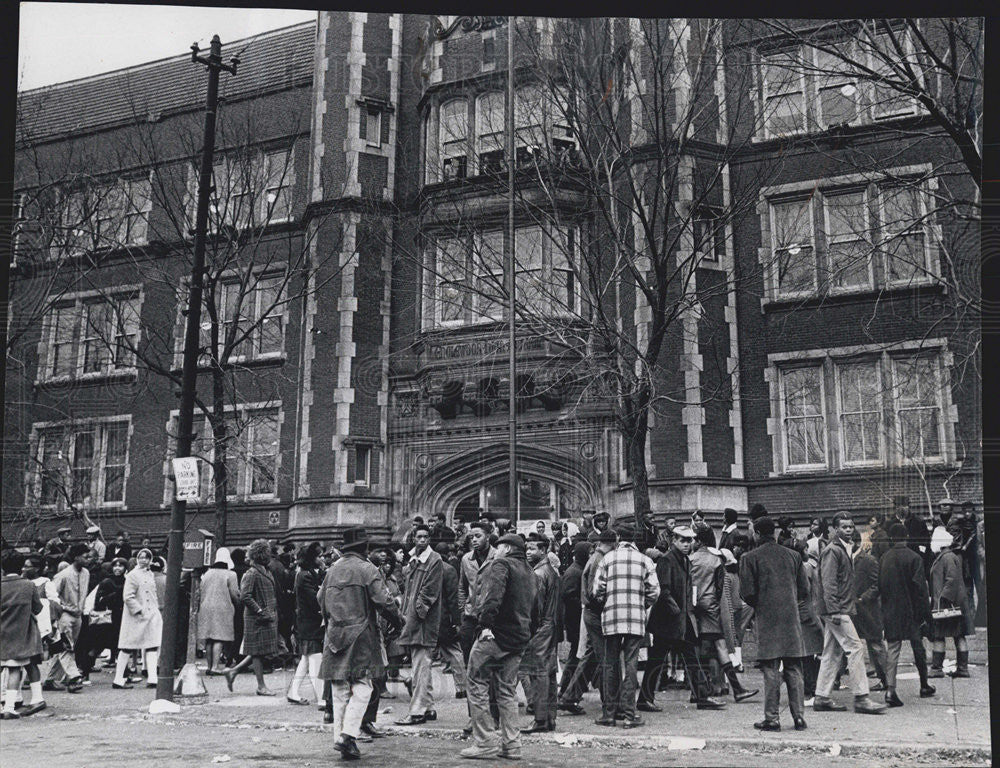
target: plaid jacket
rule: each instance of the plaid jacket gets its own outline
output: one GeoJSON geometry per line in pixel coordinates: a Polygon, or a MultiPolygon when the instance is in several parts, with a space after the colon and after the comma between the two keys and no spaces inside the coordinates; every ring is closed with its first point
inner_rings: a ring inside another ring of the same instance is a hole
{"type": "Polygon", "coordinates": [[[621,542],[616,549],[604,556],[598,567],[594,582],[594,597],[598,600],[606,599],[602,616],[602,630],[604,635],[634,635],[645,636],[647,611],[659,595],[660,589],[653,561],[639,551],[632,542],[621,542]]]}

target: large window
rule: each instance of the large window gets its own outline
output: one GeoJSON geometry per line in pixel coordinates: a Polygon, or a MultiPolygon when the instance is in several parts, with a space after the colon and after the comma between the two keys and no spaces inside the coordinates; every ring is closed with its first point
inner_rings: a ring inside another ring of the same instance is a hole
{"type": "Polygon", "coordinates": [[[762,57],[763,83],[763,113],[767,136],[772,137],[782,136],[802,132],[806,124],[806,79],[801,66],[796,63],[797,51],[793,53],[783,51],[762,57]]]}
{"type": "MultiPolygon", "coordinates": [[[[213,193],[210,198],[209,228],[216,232],[221,224],[241,228],[284,222],[290,219],[292,214],[292,191],[294,187],[293,151],[287,149],[265,152],[254,150],[231,153],[217,158],[213,173],[213,193]]],[[[188,176],[188,214],[190,226],[193,230],[197,198],[198,168],[191,165],[188,176]]]]}
{"type": "Polygon", "coordinates": [[[109,295],[80,295],[56,304],[44,319],[39,358],[39,381],[46,381],[55,379],[105,375],[135,371],[135,350],[139,335],[141,300],[138,291],[129,290],[109,295]]]}
{"type": "Polygon", "coordinates": [[[497,172],[502,168],[503,162],[505,126],[505,98],[503,92],[496,91],[481,94],[476,101],[476,151],[478,163],[478,172],[481,174],[497,172]]]}
{"type": "Polygon", "coordinates": [[[920,342],[905,344],[913,351],[877,350],[862,353],[850,348],[773,354],[772,401],[779,415],[780,431],[775,447],[776,470],[789,472],[868,468],[945,462],[954,459],[954,423],[949,378],[945,372],[949,354],[932,345],[920,350],[920,342]]]}
{"type": "Polygon", "coordinates": [[[466,100],[460,99],[448,102],[440,108],[440,154],[442,165],[442,178],[446,181],[454,179],[465,178],[467,174],[468,131],[468,113],[466,100]]]}
{"type": "Polygon", "coordinates": [[[121,178],[105,184],[93,184],[65,192],[62,202],[58,236],[54,238],[55,256],[65,253],[87,252],[99,249],[112,249],[145,244],[147,240],[149,215],[152,205],[150,178],[146,176],[141,178],[121,178]]]}
{"type": "Polygon", "coordinates": [[[43,506],[63,508],[70,503],[77,505],[119,506],[124,504],[128,459],[130,421],[128,415],[108,419],[74,423],[36,425],[34,453],[36,463],[35,481],[28,489],[34,496],[33,501],[43,506]]]}
{"type": "Polygon", "coordinates": [[[762,191],[769,204],[769,214],[762,222],[765,238],[771,245],[764,268],[768,278],[768,298],[772,301],[786,299],[803,299],[824,294],[854,293],[884,288],[902,288],[933,282],[938,275],[932,246],[933,220],[928,211],[929,182],[919,177],[906,181],[905,176],[887,172],[891,180],[881,183],[852,176],[791,184],[762,191]]]}
{"type": "MultiPolygon", "coordinates": [[[[220,345],[225,345],[232,334],[233,344],[230,355],[230,361],[247,361],[280,356],[283,351],[283,325],[285,306],[282,302],[283,275],[253,277],[246,287],[236,278],[218,284],[216,295],[216,310],[220,319],[219,336],[220,345]]],[[[210,326],[206,322],[201,329],[201,345],[207,348],[210,344],[210,326]]]]}

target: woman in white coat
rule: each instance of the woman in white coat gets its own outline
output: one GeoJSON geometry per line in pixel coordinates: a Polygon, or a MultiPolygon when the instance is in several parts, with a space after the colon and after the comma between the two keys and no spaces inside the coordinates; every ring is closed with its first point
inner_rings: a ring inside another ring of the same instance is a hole
{"type": "Polygon", "coordinates": [[[123,594],[124,608],[118,644],[119,650],[116,667],[116,673],[112,687],[116,689],[131,688],[124,675],[130,658],[130,651],[144,652],[147,672],[147,687],[157,687],[158,649],[162,632],[162,618],[159,610],[155,580],[151,570],[152,554],[149,549],[142,549],[136,554],[137,566],[126,575],[123,594]]]}

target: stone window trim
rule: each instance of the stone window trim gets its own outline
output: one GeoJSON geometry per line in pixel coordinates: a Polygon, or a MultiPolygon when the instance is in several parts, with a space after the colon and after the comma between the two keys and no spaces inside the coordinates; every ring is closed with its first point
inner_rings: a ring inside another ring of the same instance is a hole
{"type": "MultiPolygon", "coordinates": [[[[281,347],[279,351],[262,353],[250,356],[242,355],[231,355],[229,363],[242,365],[284,363],[287,359],[286,345],[289,324],[291,317],[291,305],[295,303],[283,297],[276,307],[276,315],[280,316],[282,325],[281,347]]],[[[187,309],[191,276],[187,274],[181,278],[178,294],[178,305],[175,317],[174,348],[172,371],[178,372],[182,369],[187,317],[184,313],[187,309]]],[[[291,280],[288,274],[289,263],[282,261],[276,261],[271,263],[252,266],[253,278],[246,291],[252,291],[265,279],[280,277],[282,285],[281,293],[286,295],[291,285],[291,280]]],[[[240,270],[234,268],[226,270],[219,275],[219,284],[236,281],[242,278],[243,274],[240,270]]],[[[204,305],[201,310],[202,323],[206,320],[206,315],[204,305]]],[[[199,370],[205,370],[209,366],[199,361],[199,370]]],[[[247,341],[252,341],[253,335],[247,341]]]]}
{"type": "Polygon", "coordinates": [[[139,345],[142,336],[141,311],[145,296],[143,284],[123,284],[109,287],[105,289],[71,292],[61,295],[44,315],[41,336],[37,347],[38,363],[34,386],[63,384],[71,382],[95,382],[121,380],[134,380],[137,375],[137,367],[133,356],[133,365],[124,368],[83,373],[83,349],[80,343],[81,330],[77,328],[73,338],[73,344],[76,348],[74,367],[74,372],[68,375],[48,375],[51,365],[51,355],[54,345],[55,325],[52,314],[59,309],[72,305],[78,310],[88,303],[101,303],[101,299],[110,300],[133,297],[137,300],[137,311],[140,321],[136,326],[135,345],[139,345]]]}
{"type": "MultiPolygon", "coordinates": [[[[280,400],[225,405],[225,414],[253,412],[264,413],[272,412],[276,414],[278,437],[278,448],[275,459],[275,488],[273,493],[255,494],[247,492],[248,481],[244,473],[236,466],[238,477],[233,481],[233,467],[229,467],[229,489],[236,487],[236,491],[227,495],[227,500],[231,502],[256,504],[273,502],[279,499],[278,489],[282,460],[282,453],[280,448],[281,432],[285,419],[285,412],[280,400]]],[[[212,463],[214,456],[213,434],[209,420],[202,414],[196,412],[193,427],[195,431],[195,443],[191,449],[194,455],[198,439],[203,441],[210,447],[207,456],[203,457],[199,470],[203,494],[200,504],[214,504],[214,486],[212,474],[212,463]]],[[[176,434],[179,417],[179,409],[171,409],[166,425],[167,443],[167,455],[163,463],[164,495],[160,508],[166,508],[172,505],[173,497],[172,460],[176,451],[176,434]]]]}
{"type": "Polygon", "coordinates": [[[105,491],[105,480],[104,471],[106,466],[107,446],[106,432],[102,430],[102,426],[114,424],[127,424],[122,491],[122,501],[97,501],[96,506],[102,509],[126,510],[127,486],[130,473],[130,450],[134,427],[132,414],[120,414],[118,415],[38,422],[33,423],[29,437],[29,456],[35,459],[25,470],[24,478],[26,507],[36,506],[45,509],[57,509],[64,505],[63,498],[54,504],[40,504],[35,501],[41,498],[42,482],[42,435],[45,431],[59,429],[65,430],[92,427],[100,431],[101,441],[97,457],[98,463],[95,467],[98,486],[98,494],[102,499],[105,491]]]}
{"type": "Polygon", "coordinates": [[[836,370],[836,364],[878,359],[882,390],[879,394],[882,414],[880,428],[885,436],[895,429],[895,404],[893,400],[893,360],[927,356],[936,360],[941,456],[922,459],[925,465],[951,467],[958,463],[956,452],[956,433],[958,421],[958,406],[953,402],[952,387],[949,380],[953,357],[945,337],[887,343],[812,349],[768,354],[763,380],[768,384],[770,409],[766,422],[767,434],[771,437],[772,467],[769,477],[780,477],[799,474],[830,474],[867,468],[879,469],[912,467],[917,462],[902,455],[895,440],[884,438],[884,449],[881,460],[868,462],[843,462],[836,370]],[[823,397],[823,413],[825,421],[825,446],[828,464],[826,469],[787,467],[785,461],[786,446],[782,424],[783,410],[781,383],[781,370],[810,365],[822,367],[823,397]]]}
{"type": "Polygon", "coordinates": [[[356,100],[358,111],[358,124],[359,150],[374,155],[389,157],[392,139],[393,123],[395,116],[395,106],[389,101],[372,97],[364,97],[356,100]],[[369,135],[369,122],[373,114],[378,115],[378,129],[377,142],[371,142],[369,135]]]}
{"type": "Polygon", "coordinates": [[[886,289],[914,288],[938,284],[947,288],[940,280],[940,244],[942,240],[942,228],[927,205],[927,200],[935,196],[939,187],[932,165],[928,163],[888,168],[877,172],[859,173],[805,180],[760,188],[756,211],[760,219],[762,246],[758,248],[758,262],[764,269],[764,294],[760,300],[762,313],[768,305],[790,301],[797,302],[829,295],[834,296],[874,294],[886,289]],[[809,197],[812,201],[811,212],[815,267],[819,265],[821,274],[825,274],[829,259],[826,239],[826,196],[865,188],[873,252],[868,266],[874,282],[871,287],[862,286],[831,287],[826,279],[819,281],[817,291],[779,294],[773,247],[773,204],[809,197]],[[888,280],[888,255],[879,241],[884,230],[883,191],[900,182],[920,186],[922,228],[925,234],[925,270],[922,276],[903,283],[888,280]],[[878,223],[871,219],[872,210],[877,215],[878,223]]]}

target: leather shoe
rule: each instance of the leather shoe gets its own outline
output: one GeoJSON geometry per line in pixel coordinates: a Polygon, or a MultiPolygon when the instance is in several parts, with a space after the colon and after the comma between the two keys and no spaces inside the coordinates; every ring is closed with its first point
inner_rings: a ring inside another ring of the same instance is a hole
{"type": "Polygon", "coordinates": [[[360,759],[361,755],[360,750],[358,749],[356,741],[353,737],[341,734],[341,740],[335,743],[335,747],[340,751],[343,759],[348,760],[355,760],[360,759]]]}
{"type": "Polygon", "coordinates": [[[3,710],[0,714],[0,719],[7,720],[20,719],[22,715],[15,711],[11,711],[3,710]]]}
{"type": "Polygon", "coordinates": [[[753,723],[755,728],[762,731],[780,731],[781,729],[780,723],[777,721],[765,719],[765,720],[753,723]]]}
{"type": "Polygon", "coordinates": [[[112,688],[120,690],[125,689],[133,689],[135,686],[128,682],[121,684],[112,682],[112,688]]]}
{"type": "Polygon", "coordinates": [[[928,671],[928,678],[944,678],[945,674],[942,668],[937,668],[931,667],[928,671]]]}
{"type": "Polygon", "coordinates": [[[664,709],[652,702],[639,701],[636,706],[637,710],[645,712],[660,712],[664,709]]]}
{"type": "Polygon", "coordinates": [[[794,726],[795,730],[799,731],[806,730],[807,726],[806,722],[803,717],[793,717],[794,726]]]}
{"type": "Polygon", "coordinates": [[[738,703],[753,697],[759,693],[759,689],[748,690],[744,689],[744,690],[738,692],[734,690],[734,699],[736,703],[738,703]]]}
{"type": "Polygon", "coordinates": [[[373,737],[366,734],[362,730],[355,739],[357,742],[366,743],[371,743],[374,741],[373,737]]]}
{"type": "Polygon", "coordinates": [[[890,707],[899,707],[904,706],[903,700],[900,700],[895,690],[890,689],[890,690],[886,692],[884,699],[886,704],[890,707]]]}
{"type": "Polygon", "coordinates": [[[286,701],[291,704],[296,705],[307,705],[310,703],[307,699],[301,698],[294,698],[290,696],[286,695],[286,701]]]}
{"type": "Polygon", "coordinates": [[[535,721],[528,727],[520,729],[522,734],[528,734],[546,732],[549,730],[548,723],[544,722],[535,721]]]}
{"type": "Polygon", "coordinates": [[[831,699],[822,699],[816,695],[813,706],[814,711],[823,711],[842,712],[847,710],[847,707],[831,699]]]}
{"type": "Polygon", "coordinates": [[[65,686],[61,683],[53,681],[47,681],[43,683],[42,690],[48,692],[61,691],[65,691],[65,686]]]}
{"type": "Polygon", "coordinates": [[[75,678],[71,680],[67,680],[66,685],[66,691],[70,693],[79,693],[83,687],[83,683],[81,678],[75,678]]]}
{"type": "Polygon", "coordinates": [[[869,692],[879,692],[886,691],[887,687],[880,681],[876,681],[869,686],[869,692]]]}
{"type": "Polygon", "coordinates": [[[437,715],[436,711],[432,709],[425,710],[424,717],[425,721],[437,721],[437,715]]]}
{"type": "Polygon", "coordinates": [[[398,725],[415,725],[424,723],[426,719],[424,715],[408,715],[394,722],[398,725]]]}
{"type": "Polygon", "coordinates": [[[697,701],[696,706],[698,710],[717,710],[724,709],[726,706],[725,702],[712,697],[707,697],[697,701]]]}
{"type": "Polygon", "coordinates": [[[594,721],[596,725],[602,726],[615,727],[616,723],[616,719],[609,717],[600,717],[594,721]]]}
{"type": "Polygon", "coordinates": [[[585,709],[577,703],[559,702],[558,705],[558,709],[565,712],[569,716],[585,715],[585,709]]]}
{"type": "Polygon", "coordinates": [[[919,694],[921,698],[928,698],[934,696],[936,692],[936,688],[930,685],[921,686],[919,694]]]}
{"type": "Polygon", "coordinates": [[[386,737],[386,732],[378,727],[373,723],[369,722],[364,722],[361,726],[361,731],[366,734],[374,738],[386,737]]]}
{"type": "Polygon", "coordinates": [[[871,699],[869,696],[863,696],[861,697],[856,697],[854,703],[854,712],[866,714],[883,714],[886,708],[885,704],[879,704],[871,699]]]}
{"type": "Polygon", "coordinates": [[[632,717],[624,717],[621,721],[621,725],[623,729],[629,729],[643,726],[645,723],[642,718],[638,716],[632,717]]]}
{"type": "Polygon", "coordinates": [[[324,714],[323,719],[324,724],[333,724],[333,713],[329,711],[324,710],[324,714]]]}
{"type": "Polygon", "coordinates": [[[22,716],[30,716],[47,708],[47,704],[44,700],[42,701],[36,702],[26,706],[21,713],[22,716]]]}
{"type": "Polygon", "coordinates": [[[467,692],[463,690],[461,691],[456,691],[455,698],[456,699],[466,699],[467,697],[467,692]]]}

